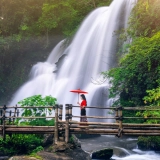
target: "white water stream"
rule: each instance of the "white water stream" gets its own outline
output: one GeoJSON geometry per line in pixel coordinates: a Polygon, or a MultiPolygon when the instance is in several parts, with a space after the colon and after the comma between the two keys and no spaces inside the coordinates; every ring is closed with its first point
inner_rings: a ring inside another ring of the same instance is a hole
{"type": "MultiPolygon", "coordinates": [[[[68,91],[79,88],[88,92],[90,94],[86,95],[87,101],[88,106],[105,106],[110,105],[111,100],[108,100],[108,86],[107,82],[101,85],[97,85],[93,84],[92,79],[97,80],[101,79],[100,72],[106,71],[112,67],[116,65],[116,54],[118,50],[118,42],[117,37],[114,32],[122,28],[126,27],[129,14],[136,0],[114,0],[109,7],[104,7],[98,8],[89,14],[83,22],[70,45],[64,50],[63,41],[61,42],[55,47],[46,61],[47,62],[40,62],[33,66],[31,70],[30,77],[29,81],[22,86],[14,95],[12,100],[9,105],[16,105],[18,101],[30,96],[40,94],[43,96],[50,95],[57,98],[59,104],[71,104],[76,105],[78,100],[77,94],[68,91]]],[[[93,110],[88,112],[88,114],[93,115],[106,115],[108,111],[104,112],[97,110],[93,110]]],[[[79,115],[79,109],[74,109],[73,112],[75,115],[79,115]]]]}
{"type": "MultiPolygon", "coordinates": [[[[86,97],[89,106],[109,106],[112,100],[108,99],[108,83],[106,82],[102,85],[96,85],[92,83],[91,79],[97,80],[100,79],[100,73],[107,70],[116,65],[116,54],[119,48],[118,43],[117,37],[114,32],[115,31],[126,27],[129,15],[131,10],[133,6],[136,2],[136,0],[114,0],[109,7],[104,7],[98,8],[89,14],[83,22],[70,45],[66,48],[64,48],[63,41],[58,44],[53,50],[46,61],[47,62],[39,62],[33,66],[30,73],[30,77],[29,81],[19,88],[8,105],[11,106],[15,106],[17,102],[27,97],[34,95],[41,94],[42,96],[51,95],[57,98],[59,104],[70,104],[77,105],[77,95],[68,91],[79,88],[88,92],[89,93],[86,97]]],[[[133,155],[133,153],[122,158],[123,157],[114,156],[115,159],[128,160],[156,160],[160,159],[159,155],[153,152],[143,152],[136,149],[133,155]]],[[[98,109],[90,111],[92,110],[87,111],[87,115],[106,115],[108,113],[98,109]]],[[[79,108],[73,110],[74,115],[79,115],[79,108]]],[[[97,145],[99,141],[97,141],[96,144],[97,145]]],[[[104,145],[107,147],[107,144],[104,145]]],[[[127,143],[126,141],[123,143],[127,143]]]]}

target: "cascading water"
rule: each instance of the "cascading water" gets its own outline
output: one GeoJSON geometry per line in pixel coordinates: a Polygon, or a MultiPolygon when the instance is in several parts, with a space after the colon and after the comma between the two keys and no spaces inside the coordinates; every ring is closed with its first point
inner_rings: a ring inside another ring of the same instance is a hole
{"type": "MultiPolygon", "coordinates": [[[[76,105],[78,99],[76,94],[69,92],[71,90],[79,88],[88,92],[87,101],[89,106],[108,106],[107,87],[107,82],[102,85],[96,85],[92,83],[91,78],[95,80],[99,79],[101,71],[106,71],[112,67],[114,67],[116,63],[116,54],[118,50],[118,44],[117,35],[113,32],[120,29],[126,27],[129,14],[133,5],[135,4],[136,0],[114,0],[109,7],[102,7],[98,8],[89,14],[80,27],[73,40],[69,46],[65,50],[63,47],[63,42],[60,42],[53,50],[46,62],[40,62],[33,66],[30,74],[30,78],[28,82],[23,85],[15,94],[12,100],[9,105],[11,106],[17,104],[17,102],[27,97],[34,95],[41,94],[42,96],[51,95],[58,99],[58,103],[63,104],[72,104],[76,105]]],[[[104,115],[108,114],[97,109],[87,112],[87,114],[94,115],[104,115]]],[[[75,115],[79,115],[79,109],[74,109],[73,111],[75,115]]]]}
{"type": "MultiPolygon", "coordinates": [[[[101,106],[110,106],[112,100],[108,98],[107,81],[102,85],[96,85],[92,83],[91,78],[96,80],[100,78],[99,76],[102,71],[106,71],[112,67],[116,66],[116,54],[118,50],[118,44],[117,37],[113,32],[127,26],[128,17],[133,6],[136,2],[136,0],[114,0],[109,7],[102,7],[95,10],[91,13],[88,16],[84,21],[78,31],[70,45],[65,49],[62,41],[55,47],[45,63],[40,62],[33,66],[31,70],[30,77],[29,81],[24,84],[15,94],[12,101],[7,105],[11,106],[15,105],[19,101],[27,97],[34,95],[40,94],[44,96],[47,95],[51,95],[58,99],[58,103],[63,104],[70,103],[76,105],[77,103],[77,95],[68,91],[80,88],[90,93],[85,97],[87,97],[88,105],[101,106]]],[[[160,156],[153,152],[143,152],[136,149],[132,150],[124,145],[128,144],[130,147],[131,143],[126,139],[119,139],[112,136],[101,136],[101,137],[90,140],[89,139],[81,140],[82,148],[87,151],[91,152],[96,149],[106,148],[106,146],[111,147],[115,147],[119,146],[123,150],[125,150],[126,157],[120,157],[116,155],[113,156],[113,159],[120,160],[159,160],[160,156]]],[[[104,115],[108,114],[98,109],[90,111],[86,114],[95,115],[104,115]]],[[[79,109],[74,109],[74,115],[79,114],[79,109]]]]}

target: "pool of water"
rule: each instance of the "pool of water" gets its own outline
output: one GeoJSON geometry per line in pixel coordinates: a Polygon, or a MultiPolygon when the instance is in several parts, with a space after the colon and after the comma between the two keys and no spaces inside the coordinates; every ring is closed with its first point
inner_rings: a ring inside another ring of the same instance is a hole
{"type": "Polygon", "coordinates": [[[112,148],[114,153],[112,157],[112,159],[117,160],[160,160],[160,153],[157,153],[153,151],[142,151],[138,149],[137,144],[137,137],[126,137],[118,138],[114,136],[98,136],[100,137],[95,137],[84,139],[80,139],[82,149],[91,154],[95,151],[100,150],[104,148],[112,148]]]}

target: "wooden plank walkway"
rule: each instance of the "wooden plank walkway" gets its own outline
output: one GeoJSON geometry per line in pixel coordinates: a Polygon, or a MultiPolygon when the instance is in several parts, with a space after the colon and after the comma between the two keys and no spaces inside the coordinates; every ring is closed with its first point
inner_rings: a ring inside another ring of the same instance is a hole
{"type": "MultiPolygon", "coordinates": [[[[93,108],[100,109],[111,109],[115,111],[115,116],[113,117],[88,116],[86,116],[89,120],[89,118],[100,119],[114,119],[116,123],[98,122],[80,122],[72,120],[72,118],[76,117],[82,117],[80,116],[74,116],[72,113],[72,108],[75,107],[80,107],[78,106],[72,106],[71,104],[67,104],[65,107],[65,120],[62,120],[63,106],[61,105],[57,105],[53,107],[55,116],[53,117],[27,117],[19,116],[18,109],[23,107],[12,107],[0,106],[0,134],[3,135],[4,140],[6,135],[7,134],[54,134],[54,139],[56,144],[59,140],[59,137],[63,135],[63,137],[66,143],[68,143],[70,134],[93,134],[114,135],[120,137],[123,135],[132,135],[136,136],[145,135],[160,136],[160,124],[143,124],[123,123],[124,118],[125,119],[135,119],[133,118],[140,119],[160,119],[160,117],[150,117],[146,118],[142,117],[123,117],[122,112],[124,110],[129,110],[133,111],[138,110],[144,111],[142,110],[160,110],[160,108],[140,107],[129,107],[125,108],[121,107],[94,107],[89,106],[85,108],[95,109],[93,108]],[[22,126],[11,124],[11,122],[12,122],[17,118],[29,119],[44,118],[54,118],[55,124],[55,126],[22,126]],[[11,112],[7,109],[12,109],[10,108],[14,108],[14,111],[11,112]],[[9,114],[7,117],[7,110],[9,114]]],[[[52,106],[47,107],[45,108],[49,108],[52,106]]],[[[32,107],[26,107],[29,108],[34,108],[32,107]]]]}

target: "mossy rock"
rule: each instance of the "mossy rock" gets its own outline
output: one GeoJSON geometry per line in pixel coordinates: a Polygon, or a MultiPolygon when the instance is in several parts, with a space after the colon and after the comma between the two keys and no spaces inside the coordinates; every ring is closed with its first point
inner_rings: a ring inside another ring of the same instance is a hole
{"type": "Polygon", "coordinates": [[[100,150],[92,153],[92,159],[99,159],[100,160],[101,159],[106,160],[110,160],[110,159],[113,155],[113,149],[107,148],[100,150]]]}
{"type": "Polygon", "coordinates": [[[138,143],[138,148],[142,150],[149,150],[160,151],[160,136],[139,136],[138,138],[138,142],[137,145],[138,143]]]}

